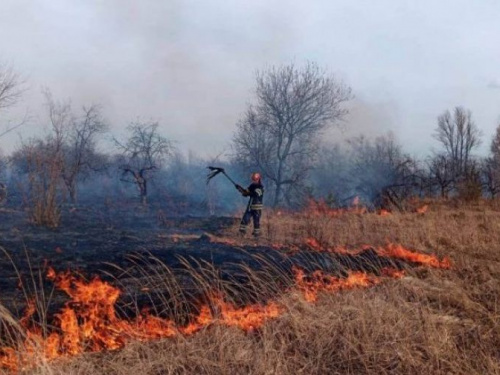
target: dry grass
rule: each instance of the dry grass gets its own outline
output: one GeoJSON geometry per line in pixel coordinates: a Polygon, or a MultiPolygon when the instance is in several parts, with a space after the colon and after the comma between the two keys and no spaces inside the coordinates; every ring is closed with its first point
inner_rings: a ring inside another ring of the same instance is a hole
{"type": "Polygon", "coordinates": [[[134,343],[119,351],[87,355],[46,364],[30,373],[45,375],[51,374],[300,374],[500,374],[500,212],[490,205],[484,204],[466,207],[434,204],[426,214],[395,214],[388,216],[346,214],[338,217],[266,214],[263,221],[264,237],[262,242],[300,244],[305,237],[315,236],[323,245],[355,247],[366,244],[379,245],[394,242],[416,250],[450,256],[453,262],[453,270],[419,269],[402,279],[389,281],[370,289],[357,290],[331,295],[324,294],[315,305],[305,302],[300,293],[292,293],[279,298],[286,311],[277,319],[270,321],[259,330],[251,333],[215,324],[190,337],[183,336],[146,344],[134,343]]]}

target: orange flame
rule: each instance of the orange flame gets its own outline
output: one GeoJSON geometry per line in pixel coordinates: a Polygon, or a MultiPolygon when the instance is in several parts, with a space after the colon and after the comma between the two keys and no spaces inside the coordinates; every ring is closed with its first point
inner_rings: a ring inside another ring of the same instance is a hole
{"type": "MultiPolygon", "coordinates": [[[[238,327],[247,332],[253,331],[261,326],[269,319],[275,318],[280,315],[281,309],[274,301],[265,305],[260,304],[242,307],[237,307],[227,302],[221,297],[212,297],[210,303],[219,313],[214,317],[209,307],[205,305],[201,307],[200,312],[193,322],[184,327],[176,327],[173,321],[153,316],[146,312],[132,320],[121,319],[116,315],[115,305],[121,293],[119,289],[96,277],[87,283],[67,272],[57,274],[51,267],[48,272],[49,279],[53,280],[58,288],[66,292],[71,299],[59,313],[55,315],[57,330],[46,336],[38,329],[28,327],[27,336],[20,355],[14,348],[0,348],[0,366],[15,371],[32,366],[33,353],[42,353],[47,360],[63,356],[80,354],[87,351],[113,350],[121,348],[131,340],[143,341],[171,337],[181,333],[185,335],[193,334],[209,324],[218,322],[225,325],[238,327]]],[[[25,317],[20,320],[27,327],[29,318],[35,313],[35,306],[32,302],[27,305],[25,317]]]]}
{"type": "MultiPolygon", "coordinates": [[[[303,211],[302,214],[314,216],[318,216],[337,217],[347,213],[356,214],[366,214],[369,212],[367,208],[361,204],[360,198],[356,196],[353,199],[352,203],[350,207],[340,208],[332,208],[322,199],[308,199],[306,207],[303,211]]],[[[428,205],[423,205],[412,210],[412,212],[419,214],[423,214],[427,212],[429,207],[428,205]]],[[[375,212],[380,216],[387,216],[392,214],[390,210],[385,209],[381,209],[375,212]]]]}
{"type": "Polygon", "coordinates": [[[428,205],[423,205],[423,206],[416,208],[416,213],[420,214],[424,214],[426,213],[428,209],[428,205]]]}
{"type": "Polygon", "coordinates": [[[13,371],[17,371],[18,365],[18,358],[16,352],[13,348],[7,347],[3,348],[0,348],[0,368],[4,368],[9,369],[13,371]]]}
{"type": "Polygon", "coordinates": [[[259,305],[252,305],[241,308],[237,308],[234,306],[225,302],[221,299],[217,300],[217,304],[221,311],[221,322],[226,325],[238,327],[247,332],[251,331],[263,325],[266,320],[278,317],[282,310],[276,303],[272,302],[265,306],[259,305]]]}
{"type": "MultiPolygon", "coordinates": [[[[379,256],[390,257],[400,259],[421,265],[425,265],[430,267],[437,268],[447,269],[451,268],[451,262],[449,258],[445,256],[441,261],[435,254],[426,254],[417,252],[404,248],[402,245],[390,243],[384,247],[378,247],[374,249],[379,256]]],[[[347,249],[343,247],[330,248],[322,247],[315,238],[307,238],[304,243],[309,246],[310,249],[321,252],[328,252],[340,254],[349,254],[354,255],[368,249],[371,249],[374,247],[367,245],[359,249],[347,249]]]]}
{"type": "Polygon", "coordinates": [[[447,269],[451,268],[451,263],[450,259],[446,257],[441,260],[436,256],[432,254],[426,254],[415,252],[405,248],[401,245],[397,244],[389,244],[385,247],[379,247],[375,250],[379,255],[383,256],[396,258],[431,267],[447,269]]]}
{"type": "Polygon", "coordinates": [[[354,197],[353,203],[351,207],[343,208],[332,208],[322,199],[318,200],[310,199],[304,212],[307,215],[318,216],[323,215],[331,217],[337,217],[347,213],[360,214],[364,214],[368,212],[366,208],[360,204],[359,197],[354,197]]]}
{"type": "Polygon", "coordinates": [[[315,250],[321,250],[322,248],[322,246],[321,246],[316,238],[308,238],[305,240],[305,244],[309,246],[311,248],[315,250]]]}
{"type": "Polygon", "coordinates": [[[383,216],[382,217],[391,215],[391,212],[387,210],[383,209],[381,209],[378,213],[379,216],[383,216]]]}
{"type": "MultiPolygon", "coordinates": [[[[26,338],[22,348],[0,347],[0,366],[15,371],[33,366],[34,354],[40,353],[48,360],[63,356],[76,355],[90,351],[113,350],[121,348],[128,342],[135,340],[142,341],[172,337],[179,334],[192,335],[207,326],[216,323],[240,328],[246,332],[250,332],[262,326],[267,320],[277,318],[284,309],[276,302],[239,307],[225,301],[221,295],[209,295],[209,303],[200,307],[199,312],[187,326],[177,327],[173,321],[153,316],[146,311],[132,320],[121,319],[116,313],[115,306],[121,293],[119,289],[96,277],[88,282],[67,272],[57,273],[50,267],[46,276],[71,298],[59,313],[55,315],[55,330],[44,334],[40,328],[30,326],[29,322],[36,310],[35,302],[29,300],[24,317],[19,321],[26,330],[26,338]]],[[[321,271],[316,271],[308,275],[300,268],[293,268],[295,285],[303,294],[306,301],[315,302],[320,292],[337,292],[349,289],[367,287],[379,284],[384,277],[399,278],[404,277],[404,271],[391,268],[383,269],[380,276],[359,272],[351,272],[345,279],[325,274],[321,271]]],[[[375,249],[378,255],[400,259],[414,263],[437,268],[451,268],[451,261],[447,258],[440,260],[434,255],[418,253],[407,249],[400,245],[390,244],[375,249]]],[[[348,250],[344,248],[324,249],[314,237],[305,241],[313,250],[352,254],[366,250],[348,250]]]]}
{"type": "Polygon", "coordinates": [[[323,291],[328,292],[336,292],[347,289],[351,289],[359,287],[366,287],[380,283],[381,278],[361,272],[351,272],[346,279],[338,278],[330,275],[326,275],[320,271],[315,271],[307,278],[303,269],[294,268],[295,280],[299,289],[304,293],[305,299],[309,302],[315,302],[318,297],[318,293],[323,291]]]}

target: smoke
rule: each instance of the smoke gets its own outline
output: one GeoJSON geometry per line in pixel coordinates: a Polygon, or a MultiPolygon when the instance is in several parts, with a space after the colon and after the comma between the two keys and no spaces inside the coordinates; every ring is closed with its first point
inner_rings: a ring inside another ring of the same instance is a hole
{"type": "Polygon", "coordinates": [[[414,172],[411,158],[403,152],[393,133],[389,132],[376,137],[368,137],[363,134],[349,139],[341,143],[326,144],[322,146],[319,158],[311,174],[312,195],[316,198],[325,198],[335,205],[349,205],[355,197],[359,197],[367,206],[380,205],[384,190],[394,185],[406,185],[410,191],[411,185],[401,179],[409,173],[414,172]]]}
{"type": "MultiPolygon", "coordinates": [[[[396,7],[389,0],[374,4],[345,1],[332,2],[238,1],[233,2],[180,0],[165,1],[97,0],[66,2],[61,0],[37,2],[26,0],[8,0],[1,6],[0,27],[3,36],[1,60],[6,60],[29,80],[32,90],[26,94],[22,109],[29,107],[37,117],[22,129],[23,134],[38,132],[43,111],[40,87],[47,87],[60,99],[72,98],[75,106],[97,103],[102,105],[116,132],[120,132],[130,122],[138,118],[158,120],[167,134],[185,148],[205,153],[221,149],[230,139],[234,125],[253,95],[255,71],[269,65],[310,60],[336,72],[367,102],[376,107],[398,102],[397,125],[409,133],[406,141],[411,144],[411,138],[423,138],[418,147],[424,147],[431,137],[416,137],[416,128],[433,128],[437,113],[451,106],[460,105],[485,113],[485,120],[496,119],[498,114],[486,99],[491,96],[491,90],[476,91],[464,100],[455,99],[458,86],[470,89],[482,79],[477,72],[491,78],[496,72],[497,51],[491,48],[491,35],[499,34],[496,19],[498,4],[473,6],[463,0],[459,2],[405,4],[396,7]],[[462,23],[450,22],[460,18],[462,23]],[[431,92],[439,92],[430,99],[431,92]],[[465,23],[472,27],[460,27],[465,23]]],[[[2,141],[8,152],[17,139],[13,134],[2,141]]]]}
{"type": "Polygon", "coordinates": [[[112,133],[119,139],[129,123],[138,119],[159,121],[161,134],[175,141],[181,151],[195,150],[206,159],[227,149],[239,117],[254,99],[255,71],[271,65],[311,60],[330,70],[352,87],[357,98],[350,103],[351,113],[341,127],[328,130],[322,139],[340,143],[360,134],[375,137],[391,130],[409,151],[427,153],[437,114],[459,104],[471,109],[478,124],[487,135],[493,132],[498,114],[495,93],[498,51],[491,47],[492,35],[498,35],[497,4],[472,5],[468,1],[423,2],[395,6],[388,0],[379,3],[340,1],[289,2],[264,0],[225,2],[218,0],[203,2],[188,0],[156,1],[108,0],[47,1],[5,0],[0,15],[0,30],[3,36],[1,61],[9,63],[26,79],[30,87],[17,107],[7,114],[0,112],[0,130],[9,119],[15,123],[29,108],[30,122],[0,140],[0,147],[9,155],[19,143],[19,134],[24,138],[41,133],[47,121],[41,88],[48,87],[59,101],[71,98],[76,111],[81,105],[100,104],[112,127],[112,133]]]}
{"type": "Polygon", "coordinates": [[[361,135],[371,138],[377,137],[390,131],[394,133],[398,132],[397,121],[398,107],[396,103],[392,102],[386,102],[376,103],[370,102],[363,98],[356,97],[347,104],[349,113],[343,121],[336,124],[328,129],[325,135],[322,139],[327,142],[342,143],[354,137],[361,135]]]}
{"type": "Polygon", "coordinates": [[[488,89],[497,90],[499,90],[500,88],[500,81],[498,80],[493,80],[489,82],[487,86],[488,89]]]}
{"type": "MultiPolygon", "coordinates": [[[[25,97],[25,102],[36,114],[43,114],[43,99],[40,93],[40,87],[48,87],[57,99],[71,98],[75,107],[96,103],[101,104],[115,131],[119,134],[131,120],[150,119],[159,121],[166,135],[182,144],[182,148],[206,152],[222,147],[230,140],[234,126],[247,101],[251,98],[255,70],[268,63],[289,61],[295,33],[287,8],[279,16],[269,12],[264,0],[236,6],[223,3],[202,4],[192,1],[177,1],[161,2],[149,0],[138,3],[134,1],[81,1],[69,6],[62,2],[40,3],[33,7],[29,1],[10,2],[8,7],[12,14],[23,14],[16,25],[0,16],[0,23],[5,20],[4,26],[21,30],[7,44],[6,50],[16,51],[18,44],[23,44],[23,54],[14,63],[17,69],[28,76],[33,89],[25,97]],[[38,56],[28,61],[29,56],[38,56]]],[[[41,115],[22,131],[39,129],[41,115]]]]}

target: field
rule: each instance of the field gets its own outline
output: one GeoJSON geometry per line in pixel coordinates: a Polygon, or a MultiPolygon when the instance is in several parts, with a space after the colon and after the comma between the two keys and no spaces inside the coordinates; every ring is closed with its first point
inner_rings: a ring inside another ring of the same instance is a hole
{"type": "Polygon", "coordinates": [[[429,202],[427,211],[400,213],[369,213],[357,208],[336,211],[314,206],[301,213],[266,211],[263,220],[263,236],[259,239],[237,237],[238,218],[171,218],[155,209],[143,210],[131,207],[65,209],[62,227],[52,231],[28,225],[22,212],[2,210],[0,246],[4,249],[0,276],[1,328],[0,361],[3,371],[39,374],[343,374],[500,374],[500,211],[495,203],[483,201],[466,206],[453,202],[429,202]]]}

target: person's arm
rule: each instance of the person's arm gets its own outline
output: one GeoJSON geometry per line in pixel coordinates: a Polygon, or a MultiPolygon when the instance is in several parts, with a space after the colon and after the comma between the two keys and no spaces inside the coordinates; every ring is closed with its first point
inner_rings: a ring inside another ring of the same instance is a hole
{"type": "Polygon", "coordinates": [[[249,190],[244,188],[240,185],[236,184],[235,186],[238,191],[243,195],[241,196],[245,196],[245,197],[250,195],[250,191],[249,190]]]}
{"type": "Polygon", "coordinates": [[[263,194],[263,188],[258,186],[259,185],[250,185],[247,189],[248,195],[252,197],[257,198],[261,197],[263,194]]]}

